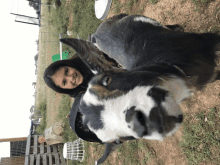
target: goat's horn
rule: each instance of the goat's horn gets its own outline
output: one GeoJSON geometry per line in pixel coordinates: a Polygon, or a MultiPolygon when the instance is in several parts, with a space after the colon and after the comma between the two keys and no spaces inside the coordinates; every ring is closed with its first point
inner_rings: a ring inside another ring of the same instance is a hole
{"type": "Polygon", "coordinates": [[[79,56],[83,61],[90,69],[94,74],[100,73],[103,71],[112,71],[121,72],[123,69],[116,68],[110,65],[106,59],[104,57],[102,52],[94,45],[91,42],[80,39],[70,38],[64,38],[59,40],[61,41],[61,42],[73,48],[77,52],[79,56]]]}

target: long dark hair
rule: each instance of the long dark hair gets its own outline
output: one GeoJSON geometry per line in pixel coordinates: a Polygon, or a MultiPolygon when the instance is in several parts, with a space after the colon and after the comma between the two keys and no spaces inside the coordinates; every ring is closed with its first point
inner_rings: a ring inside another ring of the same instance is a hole
{"type": "Polygon", "coordinates": [[[88,83],[93,76],[93,74],[90,70],[82,61],[77,55],[76,53],[71,59],[65,60],[60,60],[55,62],[51,64],[45,69],[43,77],[45,82],[50,88],[59,93],[69,94],[71,97],[75,97],[80,93],[86,90],[88,83]],[[64,67],[62,66],[68,66],[76,69],[82,74],[83,78],[83,83],[73,89],[64,89],[57,86],[51,78],[51,76],[53,76],[56,71],[60,69],[60,67],[64,67]]]}

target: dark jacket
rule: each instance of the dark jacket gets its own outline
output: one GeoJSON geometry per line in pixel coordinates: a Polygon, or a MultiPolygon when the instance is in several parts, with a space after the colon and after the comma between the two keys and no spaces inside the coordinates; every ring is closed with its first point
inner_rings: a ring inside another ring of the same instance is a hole
{"type": "Polygon", "coordinates": [[[81,93],[76,96],[70,112],[69,117],[69,123],[72,129],[77,135],[80,138],[86,141],[93,142],[97,142],[102,143],[101,140],[99,140],[95,134],[86,127],[83,126],[82,121],[82,115],[79,111],[79,106],[80,100],[83,94],[81,93]]]}

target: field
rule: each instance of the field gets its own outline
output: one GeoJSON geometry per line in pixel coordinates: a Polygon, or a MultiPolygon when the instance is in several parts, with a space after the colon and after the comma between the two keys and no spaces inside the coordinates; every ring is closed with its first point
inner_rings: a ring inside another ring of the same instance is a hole
{"type": "MultiPolygon", "coordinates": [[[[184,112],[184,123],[174,136],[166,138],[163,142],[143,140],[138,140],[127,142],[109,157],[104,164],[109,165],[138,165],[136,164],[144,165],[146,164],[153,165],[213,165],[220,164],[220,80],[214,83],[207,85],[203,91],[196,92],[193,96],[182,103],[181,107],[184,112]]],[[[42,77],[45,69],[52,61],[52,55],[59,54],[59,43],[54,41],[59,41],[58,33],[62,33],[66,34],[67,30],[72,32],[72,37],[79,37],[87,40],[88,35],[94,33],[101,21],[96,19],[94,13],[94,1],[90,0],[61,0],[61,5],[55,5],[57,7],[42,5],[42,26],[39,33],[39,52],[37,76],[37,96],[36,105],[42,108],[42,113],[44,113],[44,119],[39,130],[43,132],[45,128],[49,127],[57,120],[63,120],[66,125],[64,132],[64,137],[65,141],[73,141],[78,138],[69,127],[68,121],[65,117],[69,112],[71,106],[74,100],[65,95],[59,94],[46,87],[42,77]]],[[[194,32],[201,33],[208,32],[220,34],[220,0],[113,0],[113,2],[108,18],[119,13],[136,14],[140,14],[152,18],[165,25],[172,24],[178,24],[182,26],[186,32],[194,32]]],[[[92,164],[103,154],[104,146],[93,143],[84,142],[86,151],[84,161],[81,163],[77,161],[69,161],[68,164],[92,164]]],[[[74,54],[74,51],[63,45],[63,51],[70,51],[70,56],[74,54]]],[[[54,4],[55,0],[52,0],[48,3],[54,4]]],[[[42,3],[47,3],[47,0],[42,0],[42,3]]],[[[67,38],[67,35],[62,36],[67,38]]]]}

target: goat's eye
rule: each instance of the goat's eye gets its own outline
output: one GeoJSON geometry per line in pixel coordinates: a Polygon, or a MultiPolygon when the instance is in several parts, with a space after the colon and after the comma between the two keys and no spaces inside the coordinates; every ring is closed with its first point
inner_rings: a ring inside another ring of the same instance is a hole
{"type": "Polygon", "coordinates": [[[105,76],[102,81],[103,85],[106,86],[111,82],[111,77],[109,76],[105,76]]]}

